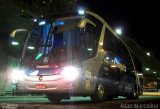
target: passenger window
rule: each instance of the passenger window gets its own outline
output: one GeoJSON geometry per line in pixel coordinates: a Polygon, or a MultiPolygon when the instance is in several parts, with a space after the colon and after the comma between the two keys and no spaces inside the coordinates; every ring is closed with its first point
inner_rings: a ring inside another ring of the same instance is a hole
{"type": "Polygon", "coordinates": [[[106,50],[111,52],[115,54],[117,54],[115,55],[119,57],[123,60],[121,61],[122,63],[120,64],[126,64],[124,65],[128,68],[126,69],[131,69],[133,64],[132,63],[131,58],[129,54],[128,50],[121,40],[115,37],[113,33],[109,30],[106,28],[104,40],[104,46],[103,46],[106,50]]]}
{"type": "Polygon", "coordinates": [[[93,25],[89,24],[87,24],[85,30],[86,28],[85,32],[84,41],[84,49],[87,55],[87,57],[94,57],[92,56],[96,55],[96,51],[97,47],[96,49],[95,36],[96,36],[95,33],[95,27],[93,25]]]}

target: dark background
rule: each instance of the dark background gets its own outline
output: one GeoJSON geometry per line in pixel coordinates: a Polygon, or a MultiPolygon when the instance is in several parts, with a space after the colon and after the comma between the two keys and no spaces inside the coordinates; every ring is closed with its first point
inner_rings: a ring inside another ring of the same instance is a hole
{"type": "MultiPolygon", "coordinates": [[[[142,46],[145,51],[147,52],[151,52],[151,55],[156,57],[159,61],[160,59],[159,38],[160,37],[159,33],[160,21],[159,13],[160,7],[160,3],[156,0],[77,0],[78,4],[83,7],[97,13],[104,18],[113,29],[117,27],[122,27],[123,36],[126,37],[130,37],[136,40],[137,43],[142,46]]],[[[13,30],[13,26],[14,28],[18,28],[25,27],[27,23],[21,23],[23,22],[27,22],[29,21],[24,18],[22,18],[18,17],[22,7],[18,11],[14,9],[14,7],[16,8],[17,7],[12,0],[6,0],[7,1],[11,1],[14,3],[6,2],[4,0],[0,0],[0,30],[0,41],[1,45],[6,45],[8,41],[8,37],[5,35],[7,34],[9,37],[8,33],[9,33],[13,30]],[[7,33],[5,34],[1,34],[3,33],[7,33]]],[[[26,1],[32,1],[30,0],[21,0],[25,2],[24,6],[29,6],[32,4],[25,4],[29,2],[26,1]]],[[[2,47],[7,50],[6,46],[2,47]]]]}
{"type": "Polygon", "coordinates": [[[160,3],[157,2],[159,1],[153,0],[79,0],[79,4],[80,4],[84,7],[97,13],[103,17],[111,26],[113,29],[120,26],[121,27],[123,28],[123,36],[128,37],[130,37],[136,40],[136,41],[146,52],[150,52],[152,56],[156,57],[159,61],[160,59],[160,50],[159,43],[160,43],[159,39],[160,35],[159,36],[160,28],[160,16],[159,18],[160,12],[160,3]]]}

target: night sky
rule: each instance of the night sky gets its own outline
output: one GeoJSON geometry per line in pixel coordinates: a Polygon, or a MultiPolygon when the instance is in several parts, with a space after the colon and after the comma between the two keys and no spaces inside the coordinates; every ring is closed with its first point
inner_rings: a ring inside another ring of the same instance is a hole
{"type": "MultiPolygon", "coordinates": [[[[119,26],[123,28],[123,36],[128,37],[135,39],[138,44],[142,46],[146,52],[151,52],[151,55],[155,56],[160,62],[160,43],[159,39],[160,35],[160,9],[160,3],[158,3],[158,0],[77,0],[79,5],[83,6],[88,9],[95,12],[104,18],[113,29],[114,29],[119,26]]],[[[0,23],[1,31],[3,31],[4,27],[4,23],[8,24],[7,20],[3,17],[4,15],[4,10],[1,10],[1,16],[0,23]]],[[[9,27],[12,24],[10,23],[9,27]]],[[[2,6],[1,4],[0,2],[0,6],[2,6]]],[[[1,43],[4,41],[0,41],[1,43]]],[[[8,9],[9,11],[9,8],[5,8],[8,9]]],[[[2,39],[1,36],[0,39],[2,39]]]]}
{"type": "Polygon", "coordinates": [[[141,45],[144,50],[147,51],[151,52],[151,54],[159,60],[160,60],[160,40],[159,42],[160,32],[159,28],[160,26],[160,16],[159,18],[160,12],[160,3],[156,2],[156,0],[79,0],[79,3],[83,6],[97,13],[103,17],[113,29],[120,26],[121,27],[123,28],[123,35],[135,39],[138,44],[141,45]]]}

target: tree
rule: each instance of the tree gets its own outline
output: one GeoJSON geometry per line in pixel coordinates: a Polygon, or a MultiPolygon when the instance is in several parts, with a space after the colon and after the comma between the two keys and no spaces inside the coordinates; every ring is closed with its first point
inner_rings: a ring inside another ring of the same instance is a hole
{"type": "Polygon", "coordinates": [[[73,11],[74,11],[74,10],[76,6],[76,0],[14,0],[14,3],[12,0],[12,4],[13,2],[17,7],[17,8],[21,9],[23,16],[34,16],[38,17],[43,15],[44,16],[49,14],[50,15],[62,14],[66,12],[73,11]]]}
{"type": "MultiPolygon", "coordinates": [[[[122,40],[124,40],[132,51],[133,51],[137,58],[138,59],[140,60],[144,67],[147,66],[149,66],[150,67],[152,71],[158,71],[156,72],[160,71],[160,67],[158,66],[160,66],[160,62],[153,56],[148,57],[146,54],[145,50],[133,39],[129,37],[122,37],[122,40]]],[[[157,76],[160,76],[159,72],[158,74],[157,72],[157,76]]],[[[152,72],[151,73],[152,75],[152,72]]]]}

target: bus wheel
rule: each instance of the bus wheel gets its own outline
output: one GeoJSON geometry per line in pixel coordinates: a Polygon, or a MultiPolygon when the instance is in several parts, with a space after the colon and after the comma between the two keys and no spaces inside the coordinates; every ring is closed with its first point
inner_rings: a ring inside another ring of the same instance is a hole
{"type": "Polygon", "coordinates": [[[54,103],[59,103],[61,101],[62,97],[56,94],[47,94],[47,96],[48,100],[54,103]]]}
{"type": "Polygon", "coordinates": [[[106,93],[105,87],[103,83],[102,82],[98,82],[95,93],[94,95],[91,95],[91,100],[94,102],[100,102],[104,100],[106,93]]]}
{"type": "Polygon", "coordinates": [[[139,93],[138,88],[135,84],[135,87],[134,87],[132,92],[131,95],[127,96],[127,99],[138,99],[139,97],[139,93]]]}

